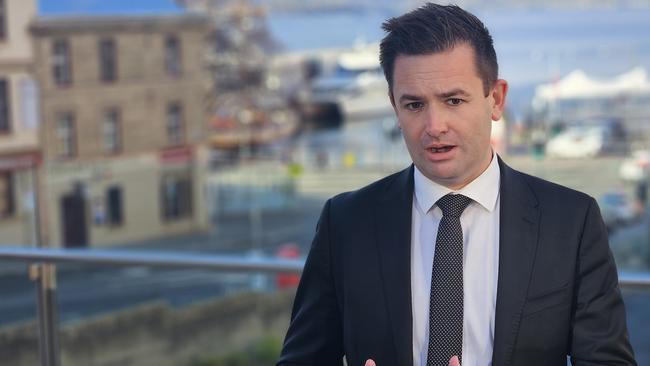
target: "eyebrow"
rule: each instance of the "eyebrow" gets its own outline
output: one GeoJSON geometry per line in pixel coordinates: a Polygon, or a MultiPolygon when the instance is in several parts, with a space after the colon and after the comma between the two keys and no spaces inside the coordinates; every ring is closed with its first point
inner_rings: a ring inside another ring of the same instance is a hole
{"type": "MultiPolygon", "coordinates": [[[[454,97],[460,97],[458,96],[468,97],[471,95],[461,88],[456,88],[449,91],[443,92],[436,94],[436,98],[443,99],[454,97]]],[[[403,94],[405,95],[400,96],[399,100],[400,102],[409,101],[418,101],[426,99],[420,96],[408,94],[403,94]]]]}
{"type": "Polygon", "coordinates": [[[400,96],[399,100],[400,102],[409,101],[418,101],[423,99],[422,97],[414,95],[407,94],[403,94],[405,95],[400,96]]]}
{"type": "Polygon", "coordinates": [[[443,99],[453,97],[462,96],[467,97],[471,95],[464,90],[460,88],[456,88],[449,91],[440,93],[436,95],[438,98],[443,99]]]}

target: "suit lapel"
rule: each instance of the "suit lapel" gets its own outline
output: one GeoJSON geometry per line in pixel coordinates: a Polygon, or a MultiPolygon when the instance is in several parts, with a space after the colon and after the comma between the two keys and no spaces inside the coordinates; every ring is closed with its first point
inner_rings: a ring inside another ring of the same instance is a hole
{"type": "Polygon", "coordinates": [[[412,318],[410,264],[412,199],[413,195],[413,166],[399,173],[387,187],[377,204],[376,217],[376,226],[377,240],[386,304],[392,329],[396,352],[396,357],[399,365],[413,365],[412,348],[412,318]]]}
{"type": "MultiPolygon", "coordinates": [[[[533,193],[521,175],[509,167],[499,158],[501,174],[500,199],[500,232],[499,265],[493,358],[492,365],[508,365],[514,348],[520,320],[530,280],[538,234],[538,203],[533,193]]],[[[377,203],[376,218],[376,226],[377,240],[386,305],[393,334],[397,360],[399,365],[412,365],[412,314],[410,264],[412,199],[413,195],[413,165],[396,176],[377,203]]]]}
{"type": "Polygon", "coordinates": [[[538,203],[535,196],[521,174],[510,168],[499,158],[501,174],[500,193],[500,232],[499,263],[493,356],[492,365],[509,365],[515,344],[530,279],[538,238],[538,203]]]}

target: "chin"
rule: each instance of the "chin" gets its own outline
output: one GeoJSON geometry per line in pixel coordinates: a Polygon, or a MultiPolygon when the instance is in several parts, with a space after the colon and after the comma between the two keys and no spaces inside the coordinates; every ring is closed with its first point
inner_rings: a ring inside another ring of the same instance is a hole
{"type": "Polygon", "coordinates": [[[438,183],[446,186],[455,182],[457,176],[448,171],[432,170],[428,170],[426,171],[428,178],[438,183]]]}
{"type": "Polygon", "coordinates": [[[457,175],[454,167],[447,163],[448,162],[442,163],[432,164],[429,162],[425,167],[425,171],[431,176],[437,177],[437,179],[451,179],[457,175]]]}

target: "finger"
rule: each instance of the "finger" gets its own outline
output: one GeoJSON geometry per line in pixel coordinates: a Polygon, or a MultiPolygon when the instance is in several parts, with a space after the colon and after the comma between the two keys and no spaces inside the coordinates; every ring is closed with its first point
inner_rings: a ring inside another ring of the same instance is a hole
{"type": "Polygon", "coordinates": [[[365,366],[376,366],[376,364],[372,359],[368,359],[365,364],[365,366]]]}
{"type": "Polygon", "coordinates": [[[452,356],[449,362],[449,366],[461,366],[460,363],[458,356],[452,356]]]}

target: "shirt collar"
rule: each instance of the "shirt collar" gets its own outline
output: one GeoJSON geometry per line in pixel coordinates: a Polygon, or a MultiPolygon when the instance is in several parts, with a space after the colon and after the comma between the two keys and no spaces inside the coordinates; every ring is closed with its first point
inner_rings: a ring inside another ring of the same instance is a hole
{"type": "Polygon", "coordinates": [[[500,187],[500,168],[498,163],[497,154],[493,153],[491,162],[487,169],[480,175],[460,190],[455,191],[432,181],[421,173],[416,166],[414,170],[414,189],[416,198],[416,202],[422,212],[427,213],[441,197],[449,193],[462,194],[470,198],[481,205],[485,209],[491,212],[495,209],[500,187]]]}

